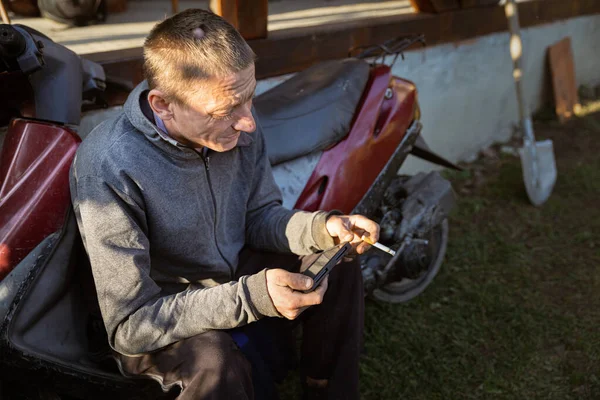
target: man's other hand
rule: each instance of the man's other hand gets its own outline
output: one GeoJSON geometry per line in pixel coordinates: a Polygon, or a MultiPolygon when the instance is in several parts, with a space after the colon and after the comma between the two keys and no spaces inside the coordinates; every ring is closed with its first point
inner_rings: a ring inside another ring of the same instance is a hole
{"type": "Polygon", "coordinates": [[[270,269],[266,271],[267,288],[270,296],[277,311],[286,318],[290,320],[294,320],[307,308],[312,305],[316,305],[321,303],[328,286],[328,278],[326,277],[316,289],[309,293],[301,293],[314,285],[312,279],[300,273],[292,273],[282,269],[270,269]]]}
{"type": "Polygon", "coordinates": [[[356,247],[357,254],[362,254],[370,248],[370,245],[362,240],[363,235],[368,237],[374,242],[378,242],[380,228],[378,224],[367,218],[361,215],[331,215],[326,222],[326,228],[329,234],[333,237],[336,244],[343,242],[349,242],[356,247]]]}

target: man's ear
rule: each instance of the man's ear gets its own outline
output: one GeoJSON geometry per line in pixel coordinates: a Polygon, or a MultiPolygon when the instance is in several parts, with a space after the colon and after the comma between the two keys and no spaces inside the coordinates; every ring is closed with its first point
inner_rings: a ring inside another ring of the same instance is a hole
{"type": "Polygon", "coordinates": [[[166,120],[172,119],[173,115],[172,107],[172,103],[168,101],[164,93],[157,89],[152,89],[148,94],[148,100],[149,104],[152,109],[163,121],[166,120]]]}

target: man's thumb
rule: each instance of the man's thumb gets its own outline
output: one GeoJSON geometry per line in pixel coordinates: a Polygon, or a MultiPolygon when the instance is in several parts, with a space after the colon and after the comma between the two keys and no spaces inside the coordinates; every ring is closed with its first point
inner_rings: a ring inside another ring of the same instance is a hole
{"type": "Polygon", "coordinates": [[[313,280],[305,275],[297,273],[290,273],[288,272],[285,276],[285,285],[295,290],[303,291],[311,288],[313,284],[313,280]]]}
{"type": "Polygon", "coordinates": [[[354,233],[344,229],[341,233],[340,238],[342,241],[347,242],[351,242],[354,238],[354,233]]]}

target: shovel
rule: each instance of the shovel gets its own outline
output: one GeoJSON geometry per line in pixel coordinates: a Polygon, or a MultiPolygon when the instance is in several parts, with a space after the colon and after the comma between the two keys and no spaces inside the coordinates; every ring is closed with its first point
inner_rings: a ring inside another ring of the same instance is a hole
{"type": "Polygon", "coordinates": [[[522,82],[523,78],[522,57],[522,45],[517,7],[514,0],[507,0],[505,6],[505,13],[508,21],[510,34],[510,51],[513,62],[513,76],[515,81],[521,128],[523,135],[523,147],[519,149],[524,181],[527,194],[531,203],[536,206],[542,205],[550,196],[557,178],[557,173],[552,140],[547,140],[536,142],[533,130],[532,122],[527,105],[523,97],[522,82]]]}

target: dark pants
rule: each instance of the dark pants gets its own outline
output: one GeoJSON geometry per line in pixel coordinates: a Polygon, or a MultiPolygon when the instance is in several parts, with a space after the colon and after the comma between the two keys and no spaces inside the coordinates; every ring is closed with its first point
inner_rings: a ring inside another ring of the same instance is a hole
{"type": "MultiPolygon", "coordinates": [[[[276,388],[254,388],[252,366],[247,358],[253,359],[255,383],[257,374],[279,380],[295,363],[292,329],[299,324],[303,326],[300,365],[301,378],[328,379],[327,399],[358,399],[358,366],[363,327],[364,301],[362,276],[358,260],[338,264],[329,275],[329,285],[322,304],[308,308],[296,321],[289,321],[283,318],[266,318],[246,326],[227,331],[210,331],[170,345],[158,351],[139,357],[119,356],[124,373],[135,375],[145,375],[157,379],[165,389],[176,385],[183,388],[178,399],[250,399],[274,392],[276,388]],[[248,351],[259,352],[261,357],[260,366],[248,351]],[[248,338],[248,347],[239,341],[248,338]]],[[[237,276],[252,274],[266,268],[283,268],[295,272],[302,270],[310,260],[310,256],[299,259],[295,256],[245,250],[241,255],[237,276]]]]}

